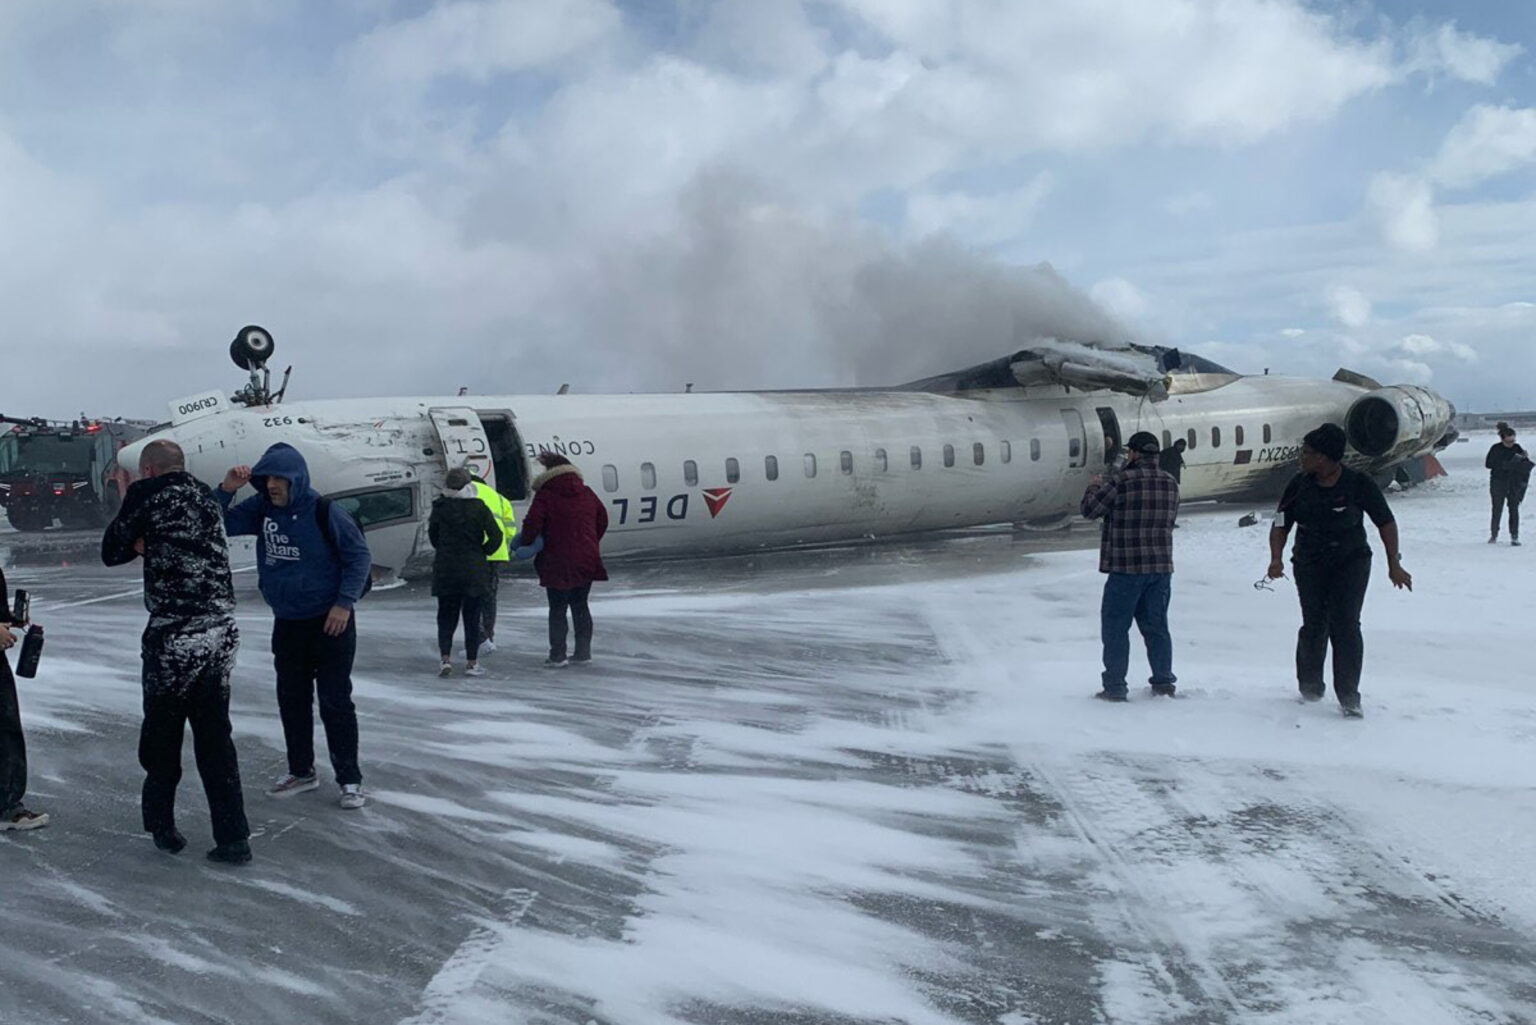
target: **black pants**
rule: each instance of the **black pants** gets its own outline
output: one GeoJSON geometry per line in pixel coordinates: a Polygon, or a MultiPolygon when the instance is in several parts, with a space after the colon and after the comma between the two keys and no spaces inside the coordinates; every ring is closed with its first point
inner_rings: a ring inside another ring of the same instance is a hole
{"type": "Polygon", "coordinates": [[[574,659],[581,660],[590,659],[593,624],[588,604],[591,582],[576,588],[566,590],[546,588],[549,607],[549,623],[550,661],[564,661],[567,656],[567,630],[566,613],[569,608],[575,631],[574,659]]]}
{"type": "Polygon", "coordinates": [[[502,568],[508,565],[505,561],[490,561],[490,590],[480,599],[482,629],[481,634],[483,639],[494,640],[498,601],[499,582],[502,568]]]}
{"type": "Polygon", "coordinates": [[[1326,690],[1323,673],[1327,649],[1331,643],[1335,694],[1342,703],[1358,702],[1364,650],[1360,616],[1371,570],[1371,557],[1368,551],[1336,561],[1325,560],[1293,564],[1303,621],[1298,635],[1296,662],[1298,685],[1303,694],[1320,697],[1326,690]]]}
{"type": "Polygon", "coordinates": [[[458,622],[462,619],[464,628],[466,657],[470,661],[476,661],[482,638],[483,597],[453,594],[438,595],[437,623],[439,650],[444,662],[450,659],[453,639],[458,622]]]}
{"type": "Polygon", "coordinates": [[[356,617],[354,612],[341,636],[329,637],[322,631],[326,616],[300,620],[275,619],[272,643],[277,679],[277,699],[286,743],[289,772],[303,777],[314,770],[313,707],[317,696],[335,781],[342,785],[362,782],[358,761],[358,727],[350,677],[356,650],[356,617]]]}
{"type": "Polygon", "coordinates": [[[27,784],[27,769],[26,752],[19,711],[19,705],[15,681],[6,656],[0,653],[0,815],[11,815],[22,806],[27,784]]]}
{"type": "Polygon", "coordinates": [[[230,678],[239,637],[231,619],[215,627],[180,629],[151,626],[145,633],[143,645],[143,713],[138,756],[145,773],[141,800],[143,828],[151,833],[173,827],[175,794],[182,775],[181,758],[185,726],[191,724],[195,760],[209,807],[213,837],[219,845],[248,838],[249,832],[229,714],[230,678]]]}
{"type": "Polygon", "coordinates": [[[1490,537],[1498,536],[1506,502],[1508,506],[1508,515],[1509,537],[1517,540],[1519,536],[1519,508],[1525,490],[1512,488],[1501,482],[1493,482],[1490,487],[1492,509],[1490,537]]]}

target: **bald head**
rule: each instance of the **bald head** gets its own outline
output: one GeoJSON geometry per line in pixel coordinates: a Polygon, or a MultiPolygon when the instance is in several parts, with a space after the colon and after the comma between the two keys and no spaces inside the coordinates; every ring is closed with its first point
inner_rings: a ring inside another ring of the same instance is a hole
{"type": "Polygon", "coordinates": [[[140,476],[144,478],[152,478],[165,473],[185,470],[185,460],[183,451],[176,443],[166,440],[155,440],[146,445],[140,456],[139,469],[140,476]]]}

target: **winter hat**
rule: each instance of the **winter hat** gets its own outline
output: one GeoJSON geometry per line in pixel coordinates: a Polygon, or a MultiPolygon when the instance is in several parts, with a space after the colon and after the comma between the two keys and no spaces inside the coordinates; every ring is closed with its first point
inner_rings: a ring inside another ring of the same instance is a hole
{"type": "Polygon", "coordinates": [[[1307,433],[1303,439],[1304,444],[1335,462],[1342,461],[1346,446],[1346,433],[1339,425],[1332,423],[1325,423],[1319,427],[1307,433]]]}
{"type": "Polygon", "coordinates": [[[1144,431],[1139,431],[1132,435],[1127,444],[1128,449],[1143,454],[1153,455],[1158,453],[1160,449],[1159,439],[1154,434],[1144,431]]]}
{"type": "Polygon", "coordinates": [[[445,490],[450,492],[462,490],[472,482],[471,474],[465,467],[457,467],[448,472],[445,482],[445,490]]]}

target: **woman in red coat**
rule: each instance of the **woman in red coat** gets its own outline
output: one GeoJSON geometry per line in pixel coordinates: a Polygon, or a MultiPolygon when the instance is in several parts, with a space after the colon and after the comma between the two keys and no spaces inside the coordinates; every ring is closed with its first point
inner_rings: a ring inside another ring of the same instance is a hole
{"type": "Polygon", "coordinates": [[[546,666],[563,667],[572,661],[582,663],[591,661],[592,620],[587,601],[593,581],[609,579],[600,556],[600,542],[609,524],[604,502],[586,485],[578,469],[566,457],[551,453],[542,453],[536,458],[547,469],[533,480],[535,495],[519,531],[518,546],[528,546],[543,538],[543,550],[534,558],[541,586],[546,589],[549,607],[549,655],[546,666]],[[567,608],[571,614],[575,630],[574,652],[567,658],[567,608]]]}

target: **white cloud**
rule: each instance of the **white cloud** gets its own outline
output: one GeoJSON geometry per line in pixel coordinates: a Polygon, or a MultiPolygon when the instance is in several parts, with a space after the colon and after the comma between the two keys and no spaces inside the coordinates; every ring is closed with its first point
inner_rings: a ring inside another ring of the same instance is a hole
{"type": "Polygon", "coordinates": [[[1434,74],[1444,73],[1460,80],[1492,86],[1508,63],[1524,51],[1519,44],[1510,44],[1460,31],[1454,22],[1433,25],[1421,20],[1409,25],[1407,47],[1407,70],[1434,74]]]}
{"type": "Polygon", "coordinates": [[[989,195],[980,195],[964,192],[920,192],[910,195],[907,200],[905,228],[908,237],[919,238],[939,232],[950,232],[969,244],[988,246],[1016,239],[1028,227],[1054,183],[1050,172],[1041,172],[1020,189],[989,195]]]}
{"type": "Polygon", "coordinates": [[[445,75],[483,82],[495,75],[551,65],[617,31],[621,25],[621,15],[608,0],[458,0],[439,4],[416,18],[393,22],[364,35],[342,53],[341,62],[362,80],[421,85],[445,75]]]}
{"type": "Polygon", "coordinates": [[[1439,242],[1440,222],[1435,208],[1433,191],[1428,182],[1418,177],[1389,173],[1379,173],[1372,178],[1367,191],[1366,208],[1382,239],[1392,249],[1408,253],[1419,253],[1434,249],[1439,242]]]}
{"type": "Polygon", "coordinates": [[[1449,355],[1466,362],[1475,362],[1479,358],[1476,350],[1466,344],[1454,341],[1442,342],[1427,334],[1415,333],[1403,337],[1396,347],[1401,351],[1410,356],[1449,355]]]}
{"type": "Polygon", "coordinates": [[[1360,328],[1371,320],[1372,306],[1370,299],[1357,288],[1346,285],[1334,285],[1327,290],[1325,297],[1331,315],[1338,323],[1347,328],[1360,328]]]}
{"type": "Polygon", "coordinates": [[[1439,184],[1453,188],[1467,188],[1488,179],[1536,164],[1536,109],[1478,105],[1469,110],[1447,135],[1431,165],[1430,175],[1439,184]]]}

